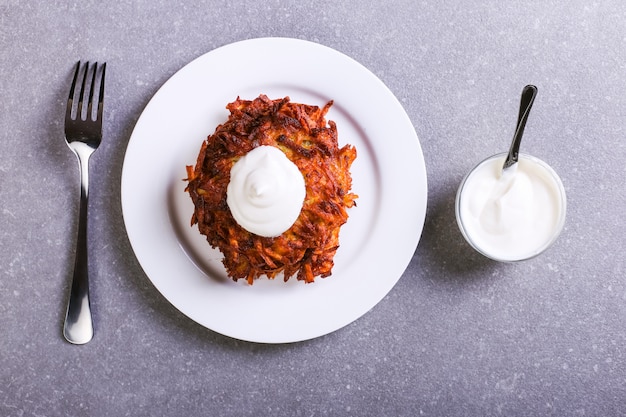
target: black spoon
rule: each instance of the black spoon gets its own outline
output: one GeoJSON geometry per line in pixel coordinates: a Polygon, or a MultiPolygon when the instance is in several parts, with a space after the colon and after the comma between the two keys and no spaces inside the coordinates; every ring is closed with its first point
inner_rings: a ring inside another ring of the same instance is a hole
{"type": "Polygon", "coordinates": [[[503,166],[503,170],[505,170],[518,162],[520,144],[523,134],[527,119],[537,93],[537,87],[533,85],[526,85],[523,90],[521,97],[519,114],[518,118],[517,127],[506,159],[503,166]]]}

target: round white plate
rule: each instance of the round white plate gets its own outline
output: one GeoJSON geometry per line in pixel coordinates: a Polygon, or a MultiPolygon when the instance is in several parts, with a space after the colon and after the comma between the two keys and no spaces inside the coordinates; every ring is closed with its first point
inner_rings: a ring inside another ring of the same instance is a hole
{"type": "Polygon", "coordinates": [[[354,321],[375,306],[393,287],[409,264],[419,241],[425,218],[427,194],[426,170],[422,151],[412,123],[396,98],[378,78],[356,61],[332,49],[307,41],[282,38],[262,38],[238,42],[214,50],[194,60],[171,77],[151,99],[138,121],[128,144],[123,168],[121,193],[124,219],[131,245],[146,274],[158,290],[180,311],[203,326],[230,337],[253,342],[280,343],[306,340],[332,332],[354,321]],[[226,276],[219,251],[213,250],[190,221],[194,207],[185,189],[186,165],[194,165],[202,142],[229,116],[225,106],[237,98],[253,99],[262,93],[273,99],[288,96],[295,102],[322,106],[331,99],[335,101],[326,118],[337,123],[340,146],[349,143],[357,148],[357,157],[352,166],[353,190],[359,197],[340,233],[340,247],[336,255],[332,276],[307,284],[291,279],[286,284],[280,277],[272,281],[263,277],[250,286],[243,279],[235,283],[226,276]]]}

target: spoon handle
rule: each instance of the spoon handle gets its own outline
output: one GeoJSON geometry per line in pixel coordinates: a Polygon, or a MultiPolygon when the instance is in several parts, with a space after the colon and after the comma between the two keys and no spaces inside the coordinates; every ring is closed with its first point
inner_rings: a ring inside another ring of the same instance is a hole
{"type": "Polygon", "coordinates": [[[523,88],[520,103],[520,107],[517,126],[511,146],[503,167],[503,169],[508,168],[518,162],[520,144],[528,117],[537,93],[537,87],[533,85],[528,85],[523,88]]]}

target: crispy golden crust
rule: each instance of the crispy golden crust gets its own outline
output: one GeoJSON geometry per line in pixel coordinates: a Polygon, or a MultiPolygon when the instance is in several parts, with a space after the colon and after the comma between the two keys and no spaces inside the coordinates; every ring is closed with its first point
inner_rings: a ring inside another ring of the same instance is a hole
{"type": "Polygon", "coordinates": [[[356,149],[349,145],[338,148],[336,124],[332,121],[326,122],[325,116],[333,102],[329,102],[323,108],[303,104],[291,103],[289,97],[270,101],[264,94],[251,101],[238,99],[225,107],[230,111],[229,119],[202,143],[195,168],[187,165],[187,189],[195,207],[190,224],[198,224],[199,230],[213,247],[217,247],[224,255],[223,262],[229,276],[234,280],[245,278],[249,284],[262,275],[273,278],[282,270],[285,282],[296,273],[298,281],[313,282],[316,276],[328,277],[331,273],[334,256],[339,246],[339,229],[348,219],[347,208],[354,206],[357,196],[350,192],[352,180],[349,169],[356,156],[356,149]],[[239,226],[232,216],[226,201],[226,192],[233,164],[252,149],[264,145],[276,146],[301,170],[305,180],[306,194],[301,213],[292,227],[278,237],[270,238],[254,234],[239,226]]]}

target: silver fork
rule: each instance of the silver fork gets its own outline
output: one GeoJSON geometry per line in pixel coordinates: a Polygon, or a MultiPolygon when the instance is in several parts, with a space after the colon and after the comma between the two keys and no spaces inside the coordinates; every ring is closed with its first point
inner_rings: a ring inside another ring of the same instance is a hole
{"type": "Polygon", "coordinates": [[[81,62],[76,63],[76,69],[70,90],[65,117],[65,136],[67,144],[77,156],[81,175],[79,221],[75,262],[69,301],[63,330],[64,336],[68,341],[74,344],[85,344],[93,338],[93,326],[89,294],[88,262],[87,253],[87,226],[89,159],[91,155],[99,146],[102,138],[102,129],[104,86],[106,63],[102,64],[99,71],[97,61],[92,67],[91,83],[86,90],[86,84],[90,71],[89,62],[85,63],[82,77],[77,106],[74,98],[77,81],[80,77],[81,62]],[[86,101],[87,105],[86,113],[83,106],[86,101]],[[94,115],[94,105],[96,110],[94,115]]]}

